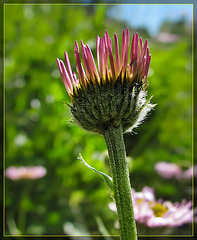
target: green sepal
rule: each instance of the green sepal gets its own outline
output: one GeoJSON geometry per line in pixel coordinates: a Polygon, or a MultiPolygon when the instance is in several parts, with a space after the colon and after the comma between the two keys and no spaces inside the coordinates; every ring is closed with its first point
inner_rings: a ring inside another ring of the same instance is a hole
{"type": "Polygon", "coordinates": [[[86,166],[91,169],[98,173],[104,178],[106,183],[111,190],[113,190],[113,182],[111,177],[104,173],[99,171],[92,167],[88,164],[86,163],[81,154],[79,154],[78,159],[82,161],[85,165],[86,166]]]}

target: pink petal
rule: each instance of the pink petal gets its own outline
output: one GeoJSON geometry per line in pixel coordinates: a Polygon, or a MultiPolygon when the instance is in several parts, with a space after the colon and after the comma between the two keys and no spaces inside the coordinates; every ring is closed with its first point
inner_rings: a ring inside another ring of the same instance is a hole
{"type": "Polygon", "coordinates": [[[134,62],[134,66],[133,70],[134,68],[134,73],[138,72],[137,71],[137,64],[139,60],[138,61],[139,55],[139,44],[138,33],[136,33],[135,40],[135,58],[134,56],[135,60],[134,62]]]}
{"type": "Polygon", "coordinates": [[[71,93],[72,87],[72,85],[69,78],[68,74],[66,70],[63,62],[57,58],[57,63],[62,79],[68,93],[71,93]]]}
{"type": "Polygon", "coordinates": [[[82,56],[86,72],[86,73],[88,77],[91,77],[92,75],[91,69],[88,63],[87,55],[87,51],[85,46],[82,41],[81,39],[81,48],[82,56]]]}
{"type": "Polygon", "coordinates": [[[139,62],[138,71],[141,67],[141,65],[144,58],[145,54],[147,50],[147,38],[146,40],[143,47],[141,51],[141,54],[139,60],[139,62]]]}
{"type": "Polygon", "coordinates": [[[107,47],[109,58],[110,63],[110,67],[113,79],[114,77],[115,79],[115,68],[114,59],[112,53],[112,47],[109,36],[107,31],[106,30],[106,35],[107,47]]]}
{"type": "Polygon", "coordinates": [[[142,52],[142,38],[140,36],[140,49],[141,51],[139,52],[142,52]]]}
{"type": "Polygon", "coordinates": [[[73,85],[75,82],[73,78],[72,73],[72,72],[71,68],[70,63],[67,52],[65,50],[65,58],[66,68],[70,79],[73,85]]]}
{"type": "Polygon", "coordinates": [[[77,83],[79,82],[76,76],[76,74],[77,73],[73,72],[73,78],[75,82],[75,84],[79,84],[77,83]]]}
{"type": "Polygon", "coordinates": [[[135,56],[134,57],[134,52],[135,40],[135,36],[133,33],[132,43],[131,48],[131,52],[130,57],[129,64],[131,64],[135,56]]]}
{"type": "Polygon", "coordinates": [[[108,73],[108,64],[107,49],[106,37],[104,34],[102,41],[103,56],[103,73],[104,75],[108,73]]]}
{"type": "Polygon", "coordinates": [[[124,60],[123,64],[125,71],[127,67],[128,56],[129,42],[129,36],[130,38],[129,34],[129,30],[127,27],[126,34],[125,44],[124,55],[124,60]]]}
{"type": "Polygon", "coordinates": [[[147,48],[147,52],[146,57],[145,67],[144,76],[147,77],[150,64],[151,59],[151,55],[149,55],[149,48],[147,48]]]}
{"type": "Polygon", "coordinates": [[[133,34],[132,42],[131,46],[131,50],[129,62],[129,75],[132,73],[133,65],[135,57],[135,52],[134,54],[135,50],[134,52],[135,48],[134,49],[135,44],[135,35],[133,34]]]}
{"type": "Polygon", "coordinates": [[[123,67],[124,63],[124,59],[125,45],[125,30],[123,30],[122,39],[121,55],[121,67],[123,67]]]}
{"type": "Polygon", "coordinates": [[[75,50],[76,65],[78,75],[79,79],[79,81],[84,87],[85,85],[85,77],[86,79],[85,74],[83,67],[81,63],[79,52],[79,48],[77,42],[75,42],[75,48],[74,52],[75,50]]]}
{"type": "Polygon", "coordinates": [[[87,52],[87,56],[88,62],[89,63],[92,75],[93,78],[95,74],[98,78],[98,74],[95,63],[91,50],[88,45],[86,45],[87,49],[86,54],[87,52]]]}
{"type": "Polygon", "coordinates": [[[116,33],[114,34],[115,44],[115,48],[116,62],[116,72],[118,72],[119,74],[120,69],[120,65],[119,50],[118,39],[116,33]]]}
{"type": "Polygon", "coordinates": [[[97,36],[96,46],[97,54],[97,59],[98,71],[101,76],[101,65],[100,60],[101,58],[99,48],[100,50],[100,42],[101,44],[100,38],[101,37],[97,36]]]}
{"type": "Polygon", "coordinates": [[[100,60],[99,58],[100,64],[100,77],[104,78],[105,77],[104,74],[105,74],[104,71],[105,68],[104,67],[105,63],[104,65],[105,61],[104,57],[105,59],[104,54],[105,48],[103,43],[103,39],[100,39],[99,52],[100,60]]]}

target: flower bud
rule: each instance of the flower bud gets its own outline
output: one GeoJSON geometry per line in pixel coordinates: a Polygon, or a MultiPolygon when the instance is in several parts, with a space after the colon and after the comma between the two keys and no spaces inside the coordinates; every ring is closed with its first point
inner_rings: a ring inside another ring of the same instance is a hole
{"type": "Polygon", "coordinates": [[[81,51],[84,67],[82,65],[79,52],[79,48],[77,42],[75,44],[75,48],[76,66],[78,78],[77,78],[75,73],[72,72],[67,53],[65,51],[65,58],[66,68],[62,61],[57,58],[57,61],[61,76],[67,91],[72,101],[71,112],[77,122],[86,130],[102,134],[110,127],[117,127],[122,124],[124,131],[129,131],[138,126],[146,116],[147,112],[151,110],[154,106],[146,100],[146,83],[151,57],[146,39],[143,46],[142,39],[138,37],[138,33],[133,35],[130,55],[128,60],[129,46],[129,39],[130,37],[128,28],[123,31],[120,58],[119,53],[119,47],[117,35],[114,33],[115,47],[115,59],[112,53],[112,42],[106,30],[104,37],[103,38],[97,37],[97,61],[98,71],[91,51],[88,45],[85,46],[81,40],[81,51]]]}

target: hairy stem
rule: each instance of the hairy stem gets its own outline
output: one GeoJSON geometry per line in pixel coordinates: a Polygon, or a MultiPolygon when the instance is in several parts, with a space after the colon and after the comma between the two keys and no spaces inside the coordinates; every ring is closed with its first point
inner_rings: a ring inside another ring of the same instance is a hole
{"type": "Polygon", "coordinates": [[[120,234],[121,240],[137,240],[137,234],[132,203],[130,182],[128,166],[126,158],[126,154],[123,136],[123,129],[121,125],[117,128],[113,127],[108,128],[104,133],[109,155],[112,171],[114,194],[115,201],[119,218],[120,234]]]}

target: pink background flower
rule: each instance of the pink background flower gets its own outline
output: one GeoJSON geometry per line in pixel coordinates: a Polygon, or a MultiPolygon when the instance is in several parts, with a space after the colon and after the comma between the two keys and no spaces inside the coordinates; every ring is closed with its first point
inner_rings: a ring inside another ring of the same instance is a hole
{"type": "Polygon", "coordinates": [[[26,179],[36,179],[41,178],[45,176],[47,171],[46,170],[45,168],[41,166],[37,166],[33,167],[34,166],[28,167],[23,167],[25,166],[20,167],[16,167],[12,166],[10,167],[8,167],[5,172],[6,177],[11,179],[15,181],[15,180],[26,179]]]}
{"type": "Polygon", "coordinates": [[[173,177],[180,178],[182,175],[182,171],[180,167],[173,163],[161,161],[161,162],[156,163],[154,167],[158,174],[162,177],[166,179],[172,178],[173,177]]]}
{"type": "MultiPolygon", "coordinates": [[[[145,225],[151,228],[162,227],[175,227],[180,226],[187,223],[191,223],[193,214],[196,215],[197,211],[197,208],[194,208],[194,211],[192,211],[192,201],[186,202],[188,201],[184,200],[180,203],[177,202],[173,203],[169,201],[163,201],[162,199],[158,200],[155,199],[154,189],[149,187],[144,187],[141,192],[137,192],[133,189],[131,189],[135,220],[140,223],[145,225]]],[[[109,208],[113,211],[116,211],[116,207],[114,202],[109,204],[109,208]]]]}

